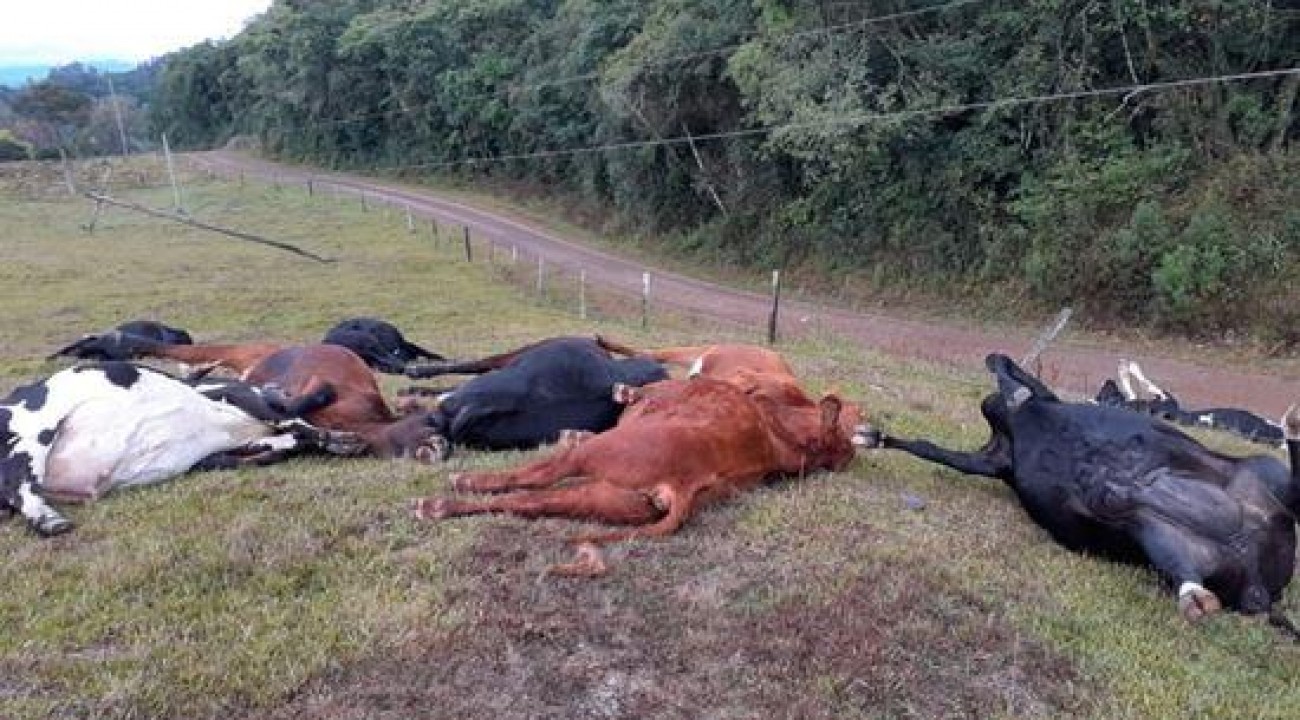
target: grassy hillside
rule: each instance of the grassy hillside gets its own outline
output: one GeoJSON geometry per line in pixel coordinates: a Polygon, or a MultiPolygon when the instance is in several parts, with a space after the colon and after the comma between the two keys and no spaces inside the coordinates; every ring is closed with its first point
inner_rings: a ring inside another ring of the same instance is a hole
{"type": "MultiPolygon", "coordinates": [[[[269,468],[194,476],[69,510],[79,530],[55,540],[38,540],[13,518],[0,526],[0,717],[190,718],[617,717],[1292,717],[1300,702],[1300,650],[1258,621],[1229,615],[1190,628],[1152,574],[1067,554],[1027,521],[1004,488],[898,456],[867,453],[845,472],[785,482],[705,512],[665,542],[630,542],[611,551],[612,575],[591,581],[547,577],[543,568],[568,556],[562,540],[576,525],[490,517],[417,524],[405,510],[409,498],[445,490],[450,469],[513,464],[524,454],[462,452],[440,468],[369,460],[301,460],[269,468]]],[[[612,299],[598,299],[594,321],[579,321],[571,297],[556,290],[539,302],[528,273],[463,260],[453,244],[406,232],[405,218],[303,191],[187,178],[186,206],[198,218],[263,234],[338,259],[328,265],[116,210],[105,211],[92,235],[81,229],[92,208],[68,196],[54,168],[9,164],[0,169],[0,272],[7,318],[0,325],[0,391],[59,369],[43,355],[64,342],[129,318],[154,317],[184,327],[203,340],[313,339],[343,316],[387,317],[428,348],[465,357],[556,334],[602,332],[644,345],[744,337],[697,320],[657,316],[646,331],[612,299]]],[[[973,447],[985,436],[975,408],[986,379],[921,362],[901,363],[817,337],[783,348],[814,388],[837,387],[895,430],[973,447]]],[[[114,172],[114,193],[161,207],[171,202],[157,167],[142,164],[114,172]]],[[[1300,593],[1292,587],[1284,609],[1300,616],[1300,593]]]]}

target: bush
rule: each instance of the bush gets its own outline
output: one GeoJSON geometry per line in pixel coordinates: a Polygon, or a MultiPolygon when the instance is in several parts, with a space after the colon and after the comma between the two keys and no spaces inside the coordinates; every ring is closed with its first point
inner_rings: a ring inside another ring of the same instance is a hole
{"type": "Polygon", "coordinates": [[[0,162],[18,161],[31,159],[32,155],[30,145],[14,138],[8,131],[0,130],[0,162]]]}

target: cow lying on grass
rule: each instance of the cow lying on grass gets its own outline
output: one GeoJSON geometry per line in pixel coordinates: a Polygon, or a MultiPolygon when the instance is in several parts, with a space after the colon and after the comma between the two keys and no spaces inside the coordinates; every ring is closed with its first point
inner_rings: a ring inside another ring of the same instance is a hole
{"type": "Polygon", "coordinates": [[[904,440],[876,432],[874,442],[967,473],[999,478],[1009,485],[1032,520],[1070,550],[1153,567],[1176,587],[1179,610],[1191,621],[1226,607],[1246,613],[1269,613],[1272,621],[1290,627],[1285,618],[1270,612],[1293,575],[1296,557],[1296,514],[1300,512],[1300,410],[1289,410],[1284,421],[1292,468],[1270,456],[1234,457],[1212,451],[1178,430],[1147,415],[1103,405],[1066,403],[1004,355],[990,355],[986,362],[997,381],[997,391],[983,399],[981,410],[993,433],[985,446],[972,453],[945,449],[925,440],[904,440]]]}
{"type": "Polygon", "coordinates": [[[441,396],[429,417],[433,426],[454,444],[485,449],[531,448],[556,441],[564,430],[600,432],[614,426],[624,408],[613,398],[615,386],[635,387],[667,378],[667,374],[657,362],[643,359],[614,359],[591,338],[562,337],[548,339],[502,354],[477,360],[441,363],[408,368],[408,375],[426,377],[448,373],[480,374],[441,396]]]}
{"type": "Polygon", "coordinates": [[[169,344],[192,344],[192,339],[189,333],[184,330],[166,325],[160,322],[147,320],[135,320],[123,323],[107,333],[90,334],[50,354],[47,359],[62,357],[104,361],[130,359],[132,350],[141,341],[150,341],[169,344]]]}
{"type": "Polygon", "coordinates": [[[342,321],[330,329],[323,338],[322,343],[346,347],[355,353],[373,369],[380,372],[399,375],[405,372],[409,364],[421,359],[443,361],[444,357],[408,341],[398,329],[388,322],[371,318],[355,318],[342,321]]]}
{"type": "MultiPolygon", "coordinates": [[[[704,377],[730,383],[750,395],[760,395],[785,406],[796,407],[812,407],[817,404],[804,390],[798,381],[791,366],[779,353],[764,347],[739,344],[722,344],[664,348],[649,350],[637,350],[603,337],[597,337],[597,343],[609,352],[630,357],[649,359],[665,365],[683,368],[689,378],[704,377]]],[[[843,409],[839,416],[842,430],[849,437],[857,436],[866,429],[861,426],[862,410],[854,403],[842,402],[843,409]]]]}
{"type": "Polygon", "coordinates": [[[294,396],[309,396],[326,386],[332,389],[332,401],[304,414],[304,418],[313,425],[335,431],[354,433],[364,441],[371,455],[386,458],[411,458],[427,463],[445,458],[450,449],[447,442],[430,423],[428,413],[397,414],[388,406],[370,369],[356,354],[345,348],[327,344],[294,346],[269,343],[241,345],[170,345],[140,342],[134,349],[134,354],[213,368],[222,368],[235,373],[244,381],[258,385],[273,385],[294,396]]]}
{"type": "Polygon", "coordinates": [[[257,387],[233,381],[207,382],[195,388],[156,370],[119,361],[68,368],[40,382],[18,388],[0,403],[0,436],[5,451],[0,461],[0,507],[18,510],[37,533],[48,536],[70,531],[72,523],[46,503],[46,496],[70,500],[91,500],[114,488],[162,482],[194,468],[232,467],[243,464],[267,464],[303,448],[317,448],[346,455],[361,450],[356,438],[343,434],[324,432],[296,418],[333,399],[329,388],[289,401],[257,387]]]}
{"type": "Polygon", "coordinates": [[[1146,413],[1187,427],[1203,427],[1224,431],[1250,441],[1277,447],[1283,445],[1284,435],[1282,426],[1247,410],[1235,408],[1209,408],[1194,410],[1184,410],[1176,398],[1148,379],[1136,362],[1122,359],[1118,366],[1118,384],[1111,379],[1105,382],[1095,398],[1097,403],[1122,407],[1146,413]],[[1135,384],[1143,390],[1141,394],[1133,388],[1135,384]]]}
{"type": "Polygon", "coordinates": [[[509,471],[462,473],[452,476],[453,488],[464,491],[507,494],[477,499],[430,497],[414,501],[413,510],[418,519],[438,519],[482,513],[503,512],[529,518],[552,516],[636,526],[630,529],[578,537],[582,547],[580,561],[553,569],[566,574],[599,574],[606,570],[595,545],[629,538],[674,533],[701,505],[747,490],[774,476],[801,476],[821,469],[840,470],[854,458],[853,440],[840,429],[840,399],[829,395],[812,407],[789,407],[765,397],[749,395],[734,385],[704,377],[690,380],[668,380],[642,387],[614,429],[561,444],[551,455],[509,471]]]}

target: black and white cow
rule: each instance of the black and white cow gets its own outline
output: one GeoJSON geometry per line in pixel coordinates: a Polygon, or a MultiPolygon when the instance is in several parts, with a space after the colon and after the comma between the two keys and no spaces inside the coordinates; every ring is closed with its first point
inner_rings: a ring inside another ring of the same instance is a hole
{"type": "Polygon", "coordinates": [[[403,374],[408,364],[422,359],[442,361],[444,357],[408,341],[398,329],[388,322],[371,318],[353,318],[339,323],[327,332],[322,342],[348,348],[358,355],[375,371],[393,374],[403,374]]]}
{"type": "Polygon", "coordinates": [[[1183,426],[1211,428],[1229,433],[1250,441],[1277,447],[1284,444],[1284,434],[1282,426],[1247,410],[1236,408],[1208,408],[1193,410],[1183,409],[1177,398],[1150,380],[1135,361],[1120,359],[1117,372],[1118,381],[1106,380],[1094,400],[1101,404],[1123,407],[1156,416],[1183,426]],[[1135,390],[1134,385],[1142,390],[1135,390]]]}
{"type": "Polygon", "coordinates": [[[192,344],[192,339],[189,333],[184,330],[166,325],[160,322],[147,320],[135,320],[123,323],[107,333],[85,335],[80,339],[50,354],[47,359],[62,357],[93,360],[127,360],[134,356],[132,352],[138,341],[145,340],[167,344],[192,344]]]}
{"type": "MultiPolygon", "coordinates": [[[[1224,606],[1247,613],[1270,612],[1291,579],[1296,559],[1296,514],[1300,512],[1300,411],[1293,407],[1284,418],[1291,468],[1272,456],[1235,457],[1212,451],[1172,426],[1144,414],[1104,405],[1067,403],[1003,355],[990,355],[986,362],[997,381],[997,391],[983,399],[981,411],[991,428],[991,437],[978,452],[947,450],[925,440],[907,440],[874,433],[876,446],[897,449],[966,473],[998,478],[1009,485],[1032,520],[1068,549],[1153,567],[1176,588],[1180,612],[1193,621],[1224,606]]],[[[1280,615],[1271,614],[1274,622],[1286,623],[1280,615]]]]}
{"type": "Polygon", "coordinates": [[[115,488],[160,482],[193,469],[271,463],[298,449],[317,448],[339,454],[355,454],[365,449],[351,434],[324,432],[296,418],[333,400],[329,389],[291,401],[245,383],[231,380],[203,381],[195,388],[159,371],[125,362],[109,362],[68,368],[34,384],[18,388],[0,402],[0,508],[16,509],[42,535],[55,535],[72,529],[72,523],[47,503],[47,497],[87,501],[115,488]]]}
{"type": "Polygon", "coordinates": [[[486,449],[530,448],[556,441],[564,430],[601,432],[614,426],[625,406],[614,400],[614,385],[640,386],[668,378],[668,373],[658,362],[643,358],[614,358],[592,338],[563,337],[547,339],[497,356],[466,362],[449,362],[417,369],[408,367],[408,375],[425,377],[451,373],[481,374],[440,397],[435,411],[428,422],[453,444],[486,449]]]}

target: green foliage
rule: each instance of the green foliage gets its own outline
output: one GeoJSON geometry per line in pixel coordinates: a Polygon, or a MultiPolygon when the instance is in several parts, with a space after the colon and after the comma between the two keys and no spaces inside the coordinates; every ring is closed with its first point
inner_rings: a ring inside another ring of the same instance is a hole
{"type": "Polygon", "coordinates": [[[29,144],[16,139],[9,130],[0,129],[0,162],[4,162],[20,160],[28,160],[32,158],[32,148],[29,144]]]}
{"type": "Polygon", "coordinates": [[[1036,305],[1073,304],[1097,318],[1178,326],[1253,326],[1260,322],[1214,278],[1239,261],[1264,274],[1257,288],[1290,272],[1294,263],[1253,258],[1253,237],[1270,246],[1286,246],[1281,214],[1298,203],[1291,149],[1300,134],[1296,110],[1300,76],[1087,96],[1092,91],[1294,66],[1300,63],[1300,15],[1250,0],[983,1],[882,22],[867,22],[892,12],[941,7],[942,2],[854,3],[727,2],[723,0],[424,0],[350,0],[332,3],[280,2],[224,45],[200,45],[167,58],[152,111],[155,124],[182,146],[207,146],[237,134],[257,135],[271,153],[331,165],[374,169],[415,165],[443,175],[507,177],[571,196],[587,207],[604,206],[627,227],[744,263],[786,263],[839,272],[866,271],[964,296],[968,283],[1021,284],[1036,305]],[[1239,231],[1224,248],[1173,249],[1141,226],[1158,215],[1171,229],[1190,225],[1204,197],[1223,197],[1222,222],[1239,231]],[[1218,185],[1244,162],[1257,170],[1252,180],[1270,202],[1254,203],[1218,185]],[[990,101],[1074,94],[1073,99],[946,110],[990,101]]]}

